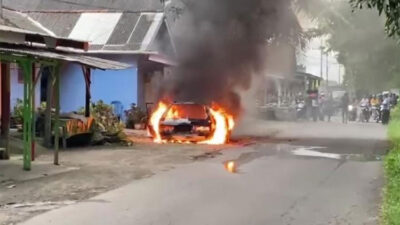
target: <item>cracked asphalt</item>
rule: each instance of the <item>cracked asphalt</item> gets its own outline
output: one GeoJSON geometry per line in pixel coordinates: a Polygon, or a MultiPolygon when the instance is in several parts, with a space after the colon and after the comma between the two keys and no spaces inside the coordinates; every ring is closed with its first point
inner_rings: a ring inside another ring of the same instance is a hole
{"type": "MultiPolygon", "coordinates": [[[[223,224],[238,225],[262,225],[266,224],[277,225],[318,225],[322,224],[343,225],[379,225],[379,211],[380,197],[383,180],[382,157],[387,152],[386,129],[378,124],[351,124],[347,125],[323,123],[307,123],[267,124],[257,123],[247,135],[261,137],[265,129],[280,128],[279,132],[272,136],[243,147],[238,146],[223,150],[220,154],[213,158],[180,165],[171,170],[159,173],[147,179],[135,180],[125,186],[97,196],[89,200],[66,206],[37,216],[23,223],[27,225],[45,225],[49,224],[66,225],[90,224],[103,225],[148,225],[153,224],[190,225],[219,225],[223,224]],[[230,173],[223,167],[226,161],[234,161],[237,166],[237,173],[230,173]]],[[[247,129],[242,126],[240,135],[245,135],[247,129]]]]}

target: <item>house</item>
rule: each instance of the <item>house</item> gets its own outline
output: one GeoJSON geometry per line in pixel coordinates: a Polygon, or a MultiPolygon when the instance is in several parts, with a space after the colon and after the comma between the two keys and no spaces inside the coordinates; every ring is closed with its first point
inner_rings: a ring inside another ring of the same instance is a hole
{"type": "MultiPolygon", "coordinates": [[[[85,106],[85,100],[89,96],[92,103],[101,100],[109,104],[115,101],[120,102],[124,109],[128,109],[133,102],[145,109],[146,103],[157,101],[158,87],[171,64],[165,55],[174,55],[174,47],[169,33],[169,29],[159,0],[121,1],[97,0],[91,1],[75,0],[62,3],[52,3],[42,0],[22,0],[20,1],[4,1],[4,6],[11,8],[17,13],[22,15],[40,29],[48,34],[72,39],[89,41],[89,48],[86,54],[102,58],[123,62],[132,65],[129,69],[118,71],[93,71],[89,76],[85,75],[85,68],[71,64],[65,64],[62,69],[61,78],[61,112],[76,111],[80,108],[85,106]],[[87,95],[86,87],[89,87],[90,91],[87,95]]],[[[37,92],[37,98],[46,99],[46,90],[47,76],[43,74],[37,92]]],[[[18,71],[12,72],[13,86],[18,87],[18,71]]],[[[19,95],[15,94],[12,98],[14,102],[19,95]]],[[[18,93],[18,88],[13,88],[18,93]]]]}
{"type": "MultiPolygon", "coordinates": [[[[35,135],[36,131],[35,126],[35,101],[32,101],[37,92],[33,88],[39,79],[38,74],[34,69],[38,64],[43,65],[39,68],[46,68],[51,70],[52,78],[52,82],[46,87],[55,95],[47,95],[50,97],[54,96],[54,100],[47,99],[46,103],[54,103],[55,108],[54,117],[54,134],[55,140],[58,140],[60,130],[60,109],[59,105],[60,73],[60,69],[63,64],[74,63],[79,64],[87,69],[85,71],[91,71],[91,69],[114,70],[130,68],[128,64],[92,57],[85,56],[81,53],[75,53],[71,51],[64,51],[67,49],[72,50],[83,51],[87,50],[88,43],[71,39],[61,38],[18,28],[15,26],[8,26],[9,21],[3,17],[0,26],[0,45],[1,75],[1,105],[0,109],[1,113],[1,140],[0,159],[9,159],[9,153],[10,109],[10,63],[14,63],[18,64],[23,76],[23,111],[23,154],[24,170],[31,170],[31,161],[35,154],[35,135]]],[[[52,122],[51,104],[47,104],[44,120],[44,130],[46,139],[51,141],[52,131],[52,122]]],[[[54,164],[58,165],[58,141],[55,144],[54,164]]]]}

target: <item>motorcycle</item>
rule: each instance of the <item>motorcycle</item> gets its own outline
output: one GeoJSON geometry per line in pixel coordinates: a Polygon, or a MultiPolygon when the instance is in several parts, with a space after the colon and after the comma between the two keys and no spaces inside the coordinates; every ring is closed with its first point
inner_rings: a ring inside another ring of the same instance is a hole
{"type": "Polygon", "coordinates": [[[348,120],[351,121],[356,121],[357,117],[357,107],[356,107],[353,105],[349,105],[348,108],[348,120]]]}
{"type": "Polygon", "coordinates": [[[296,113],[297,119],[306,119],[306,106],[304,102],[302,101],[300,102],[296,105],[296,113]]]}
{"type": "Polygon", "coordinates": [[[372,119],[378,123],[380,122],[380,106],[378,105],[374,105],[376,106],[372,106],[371,111],[371,113],[372,119]]]}
{"type": "Polygon", "coordinates": [[[360,121],[362,122],[366,122],[368,123],[370,119],[371,113],[368,105],[367,104],[363,104],[359,107],[361,107],[361,116],[360,121]]]}

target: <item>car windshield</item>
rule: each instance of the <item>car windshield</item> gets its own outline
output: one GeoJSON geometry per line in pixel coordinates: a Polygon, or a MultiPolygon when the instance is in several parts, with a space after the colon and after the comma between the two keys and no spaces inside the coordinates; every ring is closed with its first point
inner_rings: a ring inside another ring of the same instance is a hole
{"type": "Polygon", "coordinates": [[[165,115],[165,119],[184,119],[182,118],[189,119],[207,119],[208,116],[206,111],[206,107],[202,105],[198,104],[175,104],[170,107],[170,108],[165,115]]]}

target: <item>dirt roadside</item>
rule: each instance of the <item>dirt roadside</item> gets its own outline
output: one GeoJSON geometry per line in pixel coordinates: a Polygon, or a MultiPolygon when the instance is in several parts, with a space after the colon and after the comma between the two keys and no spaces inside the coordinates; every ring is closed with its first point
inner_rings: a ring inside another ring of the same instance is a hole
{"type": "Polygon", "coordinates": [[[32,172],[23,172],[21,168],[22,162],[16,157],[14,161],[8,162],[14,167],[18,165],[18,169],[13,169],[11,176],[9,171],[0,169],[0,225],[15,224],[43,212],[79,201],[83,201],[104,192],[117,188],[135,180],[148,178],[155,174],[170,170],[180,165],[217,156],[221,150],[232,146],[221,146],[169,145],[140,144],[129,147],[109,147],[93,148],[71,149],[61,152],[60,156],[62,168],[56,168],[51,165],[52,159],[52,152],[48,151],[39,156],[32,166],[33,170],[40,169],[40,166],[46,165],[38,175],[31,178],[25,174],[32,172]],[[23,179],[10,179],[6,177],[23,177],[23,179]],[[61,172],[51,171],[57,169],[61,172]]]}

